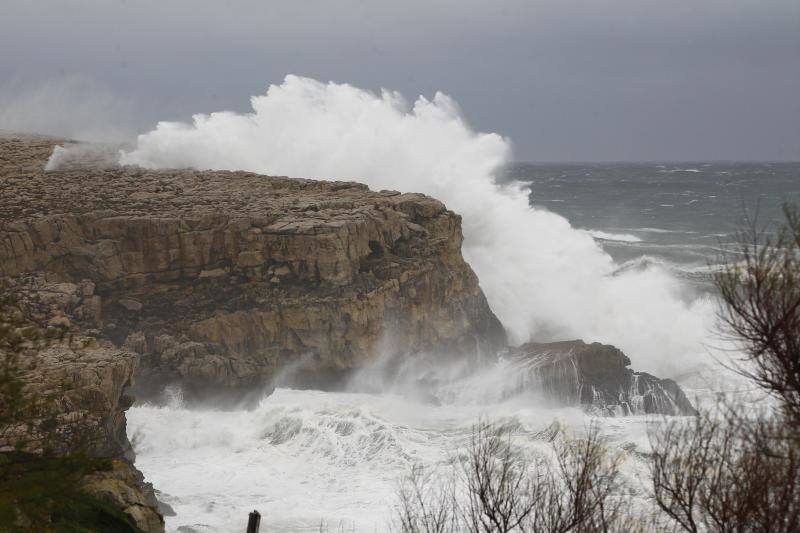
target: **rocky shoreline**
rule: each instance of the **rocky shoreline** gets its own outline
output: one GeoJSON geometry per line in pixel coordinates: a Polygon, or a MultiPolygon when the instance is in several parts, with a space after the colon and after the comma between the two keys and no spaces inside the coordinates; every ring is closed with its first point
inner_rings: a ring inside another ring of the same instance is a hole
{"type": "Polygon", "coordinates": [[[154,399],[167,384],[179,384],[190,401],[228,396],[238,400],[251,391],[268,392],[279,376],[298,386],[334,389],[351,373],[381,357],[395,358],[421,353],[489,362],[504,350],[524,367],[519,386],[539,390],[556,405],[579,405],[597,414],[695,414],[694,409],[676,383],[628,370],[629,359],[616,348],[579,342],[534,344],[508,349],[503,327],[489,307],[475,274],[461,256],[461,219],[440,202],[423,195],[371,190],[352,182],[325,182],[233,172],[178,170],[155,171],[109,165],[66,165],[60,170],[44,172],[48,157],[63,140],[38,137],[0,137],[0,276],[42,322],[69,333],[69,340],[51,345],[28,364],[22,378],[31,394],[60,391],[63,420],[85,417],[102,436],[91,452],[114,460],[114,467],[86,481],[89,488],[128,514],[145,531],[164,530],[153,493],[133,465],[133,454],[125,432],[125,412],[136,396],[154,399]]]}
{"type": "Polygon", "coordinates": [[[576,340],[550,343],[529,343],[510,349],[506,356],[515,361],[519,370],[518,387],[540,391],[544,401],[557,406],[569,405],[580,406],[590,413],[605,416],[622,416],[656,414],[678,416],[697,415],[696,410],[677,383],[669,379],[660,379],[645,372],[636,372],[629,368],[631,361],[623,352],[613,346],[576,340]]]}

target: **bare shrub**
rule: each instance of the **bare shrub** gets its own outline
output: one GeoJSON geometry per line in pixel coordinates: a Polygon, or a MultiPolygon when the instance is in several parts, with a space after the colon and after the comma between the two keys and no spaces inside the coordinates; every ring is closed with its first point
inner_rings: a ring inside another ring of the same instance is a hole
{"type": "Polygon", "coordinates": [[[723,407],[724,412],[704,413],[690,421],[676,420],[667,422],[651,432],[653,459],[651,470],[654,500],[674,525],[683,531],[770,532],[796,532],[800,521],[800,452],[790,431],[781,419],[766,417],[744,417],[723,407]]]}
{"type": "Polygon", "coordinates": [[[446,533],[456,531],[458,523],[458,507],[455,497],[454,477],[439,479],[419,465],[415,465],[401,486],[398,492],[398,503],[396,529],[404,533],[446,533]]]}
{"type": "Polygon", "coordinates": [[[735,245],[723,255],[723,267],[714,277],[723,304],[720,315],[723,333],[736,341],[746,358],[734,365],[735,370],[778,399],[789,423],[800,429],[800,214],[796,206],[784,205],[785,222],[773,236],[759,228],[754,218],[746,218],[735,245]]]}
{"type": "Polygon", "coordinates": [[[746,357],[733,363],[732,368],[778,400],[779,411],[750,412],[740,405],[722,401],[716,411],[706,411],[691,421],[675,420],[654,426],[650,432],[653,451],[651,474],[654,500],[672,526],[684,531],[761,532],[789,533],[800,530],[800,211],[788,205],[783,208],[787,222],[772,235],[758,228],[755,219],[747,218],[735,245],[723,256],[723,266],[714,279],[722,304],[719,316],[722,332],[736,343],[746,357]]]}
{"type": "Polygon", "coordinates": [[[436,480],[417,466],[413,469],[399,493],[399,503],[393,529],[405,533],[470,531],[474,533],[519,532],[565,533],[575,531],[635,531],[634,524],[623,519],[623,506],[626,502],[619,489],[619,459],[608,452],[597,428],[590,428],[585,437],[573,439],[560,435],[552,442],[552,457],[545,456],[528,458],[513,447],[512,432],[508,427],[482,423],[474,428],[469,447],[464,454],[455,460],[452,475],[444,480],[436,480]]]}

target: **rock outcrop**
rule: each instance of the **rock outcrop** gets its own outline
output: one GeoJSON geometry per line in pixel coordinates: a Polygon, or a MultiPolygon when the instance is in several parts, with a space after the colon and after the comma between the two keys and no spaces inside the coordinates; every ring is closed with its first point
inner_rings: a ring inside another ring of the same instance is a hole
{"type": "MultiPolygon", "coordinates": [[[[69,161],[68,151],[56,154],[66,162],[60,170],[44,172],[46,161],[61,140],[39,137],[0,137],[0,284],[12,292],[38,326],[58,337],[22,360],[19,374],[28,395],[56,400],[47,412],[32,412],[23,422],[0,427],[0,452],[7,452],[23,440],[26,453],[40,453],[55,442],[72,443],[89,436],[81,446],[92,455],[111,459],[110,467],[85,478],[86,491],[131,517],[144,531],[162,531],[164,525],[152,490],[133,465],[133,453],[125,432],[125,410],[132,404],[131,387],[140,395],[154,395],[173,382],[182,386],[186,399],[269,388],[279,375],[301,385],[335,389],[352,372],[382,356],[391,361],[412,354],[494,359],[506,345],[504,330],[489,307],[475,275],[461,255],[461,219],[440,202],[424,195],[372,190],[352,182],[325,182],[233,172],[182,170],[153,171],[110,164],[108,146],[90,168],[69,161]]],[[[519,365],[519,388],[535,388],[556,405],[579,405],[603,414],[694,414],[694,409],[676,383],[627,369],[630,360],[615,347],[575,342],[524,345],[505,354],[519,365]]]]}
{"type": "Polygon", "coordinates": [[[11,407],[13,412],[5,413],[0,424],[0,454],[25,454],[48,457],[85,456],[109,459],[111,467],[91,472],[79,480],[86,492],[126,513],[141,530],[151,532],[163,531],[164,525],[153,490],[133,464],[134,455],[126,433],[125,412],[134,399],[125,392],[132,382],[139,356],[96,338],[70,332],[66,310],[83,288],[72,284],[47,282],[39,277],[13,281],[5,280],[0,287],[2,294],[0,365],[2,369],[0,407],[11,407]]]}
{"type": "MultiPolygon", "coordinates": [[[[76,327],[142,355],[139,381],[157,389],[170,382],[180,382],[190,394],[269,385],[280,369],[292,367],[295,380],[322,387],[335,386],[338,379],[376,356],[431,351],[471,354],[492,353],[505,343],[503,328],[489,308],[475,275],[461,256],[461,218],[430,197],[386,191],[374,192],[362,184],[269,177],[249,173],[182,170],[150,171],[137,168],[100,168],[47,172],[17,165],[0,170],[0,276],[12,278],[34,273],[82,288],[65,316],[76,327]]],[[[18,139],[0,145],[24,152],[24,142],[18,139]]],[[[44,153],[38,140],[35,153],[44,153]]]]}
{"type": "Polygon", "coordinates": [[[95,472],[85,479],[86,490],[100,500],[128,515],[141,530],[148,533],[164,531],[164,519],[160,512],[161,507],[156,499],[152,486],[144,482],[142,474],[128,461],[116,459],[112,461],[110,469],[95,472]]]}
{"type": "Polygon", "coordinates": [[[630,360],[623,352],[613,346],[597,343],[587,344],[581,340],[547,343],[530,343],[511,349],[507,355],[519,368],[518,388],[531,389],[541,392],[546,400],[556,405],[579,405],[589,412],[604,415],[660,414],[669,415],[696,415],[697,411],[677,384],[669,379],[660,379],[644,372],[635,372],[629,368],[630,360]]]}

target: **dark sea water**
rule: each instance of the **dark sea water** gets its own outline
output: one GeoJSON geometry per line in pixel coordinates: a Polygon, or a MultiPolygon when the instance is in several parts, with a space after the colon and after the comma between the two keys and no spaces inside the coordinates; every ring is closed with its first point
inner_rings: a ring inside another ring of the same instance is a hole
{"type": "Polygon", "coordinates": [[[618,263],[627,267],[657,262],[688,275],[703,271],[718,258],[721,244],[729,243],[735,236],[746,210],[757,217],[758,224],[768,226],[783,219],[782,203],[800,201],[800,163],[688,163],[515,164],[504,169],[501,180],[516,180],[530,185],[530,205],[550,210],[567,218],[574,227],[589,230],[618,263]]]}

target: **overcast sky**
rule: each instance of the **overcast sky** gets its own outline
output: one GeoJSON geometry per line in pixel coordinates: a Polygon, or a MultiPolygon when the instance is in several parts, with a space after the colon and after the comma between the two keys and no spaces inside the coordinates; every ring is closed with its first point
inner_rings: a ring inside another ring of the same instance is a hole
{"type": "Polygon", "coordinates": [[[117,137],[151,128],[158,119],[187,119],[192,113],[222,110],[248,111],[250,95],[259,94],[289,73],[348,83],[374,90],[384,87],[401,91],[410,99],[440,90],[456,98],[475,129],[500,133],[513,139],[516,159],[538,161],[767,159],[800,160],[800,0],[662,0],[426,1],[378,2],[335,0],[0,0],[0,129],[31,129],[62,134],[117,137]]]}

